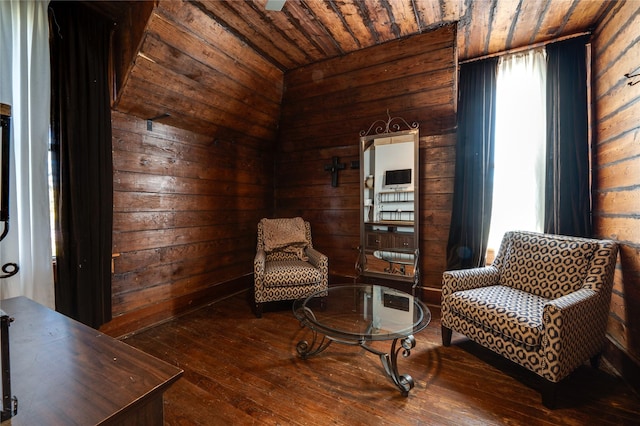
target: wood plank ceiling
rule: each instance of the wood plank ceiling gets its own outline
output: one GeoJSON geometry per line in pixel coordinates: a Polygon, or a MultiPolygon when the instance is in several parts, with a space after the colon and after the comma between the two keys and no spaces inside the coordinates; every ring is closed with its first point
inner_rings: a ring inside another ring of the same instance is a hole
{"type": "MultiPolygon", "coordinates": [[[[170,115],[162,122],[204,134],[235,138],[245,135],[259,141],[274,141],[276,133],[285,72],[376,45],[426,32],[457,21],[457,51],[461,61],[591,30],[615,1],[569,0],[287,0],[281,12],[265,10],[267,0],[225,1],[215,0],[198,0],[187,2],[157,0],[142,34],[138,52],[134,53],[114,106],[117,110],[143,118],[170,115]]],[[[100,9],[117,21],[123,20],[122,8],[140,8],[141,2],[89,2],[91,7],[100,9]]],[[[141,16],[129,10],[129,16],[141,16]]]]}
{"type": "Polygon", "coordinates": [[[458,20],[458,48],[460,61],[552,39],[560,36],[589,30],[612,3],[590,0],[357,0],[288,0],[281,12],[265,10],[266,0],[236,1],[203,0],[192,2],[201,10],[220,25],[233,33],[279,68],[285,71],[375,45],[424,32],[458,20]]]}

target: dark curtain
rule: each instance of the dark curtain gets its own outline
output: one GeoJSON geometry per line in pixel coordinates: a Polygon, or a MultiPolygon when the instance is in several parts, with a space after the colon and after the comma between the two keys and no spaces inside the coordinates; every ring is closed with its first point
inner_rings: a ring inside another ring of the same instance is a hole
{"type": "Polygon", "coordinates": [[[548,58],[547,83],[547,150],[545,212],[545,232],[566,235],[590,237],[592,232],[591,221],[591,200],[587,97],[586,36],[552,44],[546,47],[548,58]]]}
{"type": "Polygon", "coordinates": [[[465,64],[460,68],[459,88],[457,145],[456,146],[456,165],[451,224],[447,248],[447,270],[479,267],[484,264],[490,222],[493,186],[493,168],[494,148],[497,57],[491,59],[465,64]]]}
{"type": "Polygon", "coordinates": [[[111,319],[111,264],[113,179],[112,175],[111,130],[108,65],[111,24],[82,5],[74,2],[52,2],[50,6],[50,31],[52,82],[52,128],[56,217],[56,310],[95,328],[111,319]]]}

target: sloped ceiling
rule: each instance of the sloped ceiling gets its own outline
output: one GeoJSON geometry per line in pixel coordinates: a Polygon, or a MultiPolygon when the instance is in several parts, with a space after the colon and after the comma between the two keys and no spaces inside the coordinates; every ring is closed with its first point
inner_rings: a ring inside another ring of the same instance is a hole
{"type": "Polygon", "coordinates": [[[213,20],[235,34],[283,71],[393,40],[424,32],[448,23],[459,21],[458,34],[458,47],[461,60],[497,52],[555,38],[564,35],[588,30],[611,3],[589,0],[404,0],[288,0],[281,12],[265,11],[266,0],[248,1],[204,1],[192,2],[213,20]]]}
{"type": "MultiPolygon", "coordinates": [[[[609,8],[617,7],[618,3],[584,0],[287,0],[282,11],[265,11],[266,0],[232,1],[189,1],[162,0],[154,2],[91,2],[93,7],[111,15],[114,20],[140,20],[144,14],[134,12],[145,4],[150,12],[147,22],[140,30],[140,44],[133,43],[131,59],[125,62],[114,105],[115,109],[143,118],[161,117],[161,122],[222,138],[246,138],[249,142],[272,141],[276,135],[285,73],[290,70],[372,46],[426,32],[452,22],[457,22],[457,47],[459,60],[469,59],[591,30],[609,8]]],[[[121,30],[142,23],[133,21],[121,26],[121,30]]]]}

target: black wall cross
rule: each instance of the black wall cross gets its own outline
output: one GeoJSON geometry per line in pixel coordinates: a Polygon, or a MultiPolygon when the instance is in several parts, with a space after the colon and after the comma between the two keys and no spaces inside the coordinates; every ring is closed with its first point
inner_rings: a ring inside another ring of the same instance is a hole
{"type": "Polygon", "coordinates": [[[332,164],[324,166],[324,171],[330,171],[332,175],[332,180],[331,184],[333,188],[338,186],[338,170],[344,170],[346,166],[344,163],[339,163],[339,158],[336,156],[332,156],[332,164]]]}

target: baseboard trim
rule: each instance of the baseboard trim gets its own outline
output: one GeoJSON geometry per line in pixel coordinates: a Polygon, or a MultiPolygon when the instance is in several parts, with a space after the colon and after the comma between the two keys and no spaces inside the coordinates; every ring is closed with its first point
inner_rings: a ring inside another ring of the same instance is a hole
{"type": "Polygon", "coordinates": [[[239,293],[244,292],[253,287],[253,274],[250,274],[216,284],[204,289],[172,299],[168,299],[113,318],[110,322],[100,327],[100,331],[114,338],[122,339],[171,320],[208,305],[227,298],[239,293]]]}

